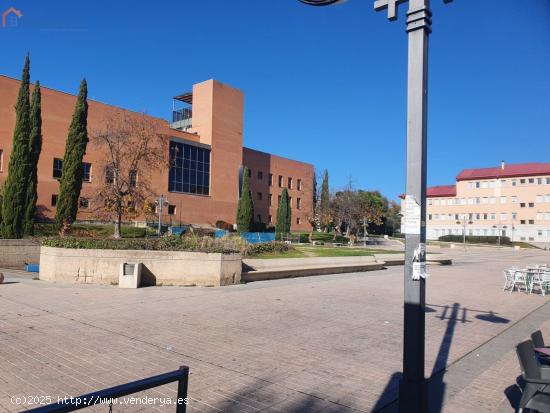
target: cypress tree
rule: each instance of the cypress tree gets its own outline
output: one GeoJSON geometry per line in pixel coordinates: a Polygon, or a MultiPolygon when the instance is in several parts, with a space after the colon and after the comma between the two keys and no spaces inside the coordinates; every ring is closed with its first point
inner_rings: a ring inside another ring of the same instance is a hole
{"type": "Polygon", "coordinates": [[[282,239],[283,235],[290,233],[291,221],[291,211],[287,188],[283,188],[280,201],[277,209],[276,222],[275,230],[277,239],[282,239]]]}
{"type": "Polygon", "coordinates": [[[328,230],[329,221],[330,213],[330,203],[329,180],[328,172],[325,168],[321,189],[320,204],[320,216],[321,226],[324,231],[328,230]]]}
{"type": "Polygon", "coordinates": [[[78,94],[71,124],[68,133],[63,161],[59,195],[56,211],[56,215],[55,219],[58,230],[63,234],[67,231],[75,220],[77,214],[82,183],[83,157],[85,154],[88,141],[87,124],[88,107],[87,98],[87,84],[84,78],[80,85],[80,90],[78,94]]]}
{"type": "Polygon", "coordinates": [[[4,238],[21,238],[23,235],[23,223],[25,214],[26,192],[28,182],[29,156],[30,112],[29,90],[30,72],[30,59],[28,53],[25,60],[17,102],[15,107],[16,113],[16,122],[14,131],[12,149],[8,169],[8,176],[6,180],[2,202],[2,210],[3,216],[1,226],[1,233],[4,238]]]}
{"type": "Polygon", "coordinates": [[[41,95],[40,84],[37,80],[32,96],[30,111],[30,121],[31,129],[29,141],[30,161],[28,176],[27,194],[25,207],[24,230],[24,235],[33,235],[34,231],[34,220],[36,209],[37,195],[38,175],[37,171],[38,167],[38,162],[42,146],[42,129],[41,106],[41,95]]]}
{"type": "Polygon", "coordinates": [[[243,173],[243,179],[241,191],[241,195],[238,203],[237,218],[237,231],[240,233],[245,232],[249,232],[252,228],[254,216],[254,210],[253,201],[251,193],[249,186],[249,171],[247,167],[245,167],[243,173]]]}

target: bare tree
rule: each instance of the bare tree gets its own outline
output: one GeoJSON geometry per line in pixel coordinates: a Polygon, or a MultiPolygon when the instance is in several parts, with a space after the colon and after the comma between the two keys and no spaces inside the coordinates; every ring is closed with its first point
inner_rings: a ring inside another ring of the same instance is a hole
{"type": "Polygon", "coordinates": [[[124,111],[118,111],[107,115],[101,127],[91,133],[91,142],[106,154],[103,162],[98,165],[102,174],[95,198],[95,214],[104,219],[114,221],[114,238],[121,238],[121,221],[134,218],[145,213],[152,198],[156,195],[151,186],[151,175],[161,168],[167,166],[168,156],[168,140],[161,133],[161,122],[144,114],[131,113],[124,111]]]}
{"type": "Polygon", "coordinates": [[[345,188],[337,192],[332,196],[331,205],[331,213],[337,231],[348,236],[351,234],[356,234],[361,218],[361,205],[360,205],[357,193],[353,186],[353,182],[351,176],[348,179],[348,183],[345,188]]]}

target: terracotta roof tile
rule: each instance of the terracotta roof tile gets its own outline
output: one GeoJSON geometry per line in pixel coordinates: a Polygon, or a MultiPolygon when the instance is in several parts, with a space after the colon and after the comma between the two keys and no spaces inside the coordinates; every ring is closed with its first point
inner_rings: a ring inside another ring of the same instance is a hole
{"type": "Polygon", "coordinates": [[[525,176],[550,175],[550,163],[526,163],[524,164],[505,164],[504,168],[499,167],[468,169],[463,170],[456,178],[457,181],[481,179],[490,179],[525,176]]]}

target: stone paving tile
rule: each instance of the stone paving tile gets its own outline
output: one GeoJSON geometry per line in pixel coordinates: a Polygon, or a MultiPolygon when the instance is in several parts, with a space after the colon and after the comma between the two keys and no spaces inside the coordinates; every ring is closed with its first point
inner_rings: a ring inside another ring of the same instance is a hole
{"type": "MultiPolygon", "coordinates": [[[[396,381],[389,382],[401,368],[402,302],[402,267],[392,267],[386,271],[270,281],[220,288],[186,288],[168,287],[122,290],[109,286],[79,285],[59,285],[17,278],[18,283],[0,286],[0,411],[19,411],[18,407],[10,403],[10,397],[15,394],[76,395],[172,370],[183,364],[191,366],[189,411],[206,412],[303,412],[332,412],[371,411],[374,406],[380,407],[397,394],[396,381]]],[[[474,249],[466,253],[454,250],[444,251],[455,259],[455,266],[429,266],[426,356],[426,374],[443,367],[468,353],[549,300],[537,295],[502,293],[502,269],[513,264],[550,261],[548,254],[538,251],[517,252],[492,249],[474,249]]],[[[497,411],[503,405],[504,389],[514,383],[518,363],[513,353],[505,356],[477,378],[480,386],[467,386],[448,402],[445,411],[466,406],[460,398],[477,405],[476,411],[497,411]],[[479,392],[481,383],[491,388],[491,392],[479,392]]],[[[166,406],[117,406],[114,411],[174,411],[166,406]]],[[[175,397],[176,384],[147,392],[156,397],[175,397]]]]}

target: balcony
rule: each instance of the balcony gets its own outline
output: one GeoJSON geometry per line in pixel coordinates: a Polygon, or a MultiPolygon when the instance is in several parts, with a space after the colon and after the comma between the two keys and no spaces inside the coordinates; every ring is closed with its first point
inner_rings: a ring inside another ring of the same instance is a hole
{"type": "Polygon", "coordinates": [[[192,127],[192,108],[180,108],[182,109],[172,110],[172,121],[171,126],[173,129],[182,130],[184,131],[192,127]]]}

